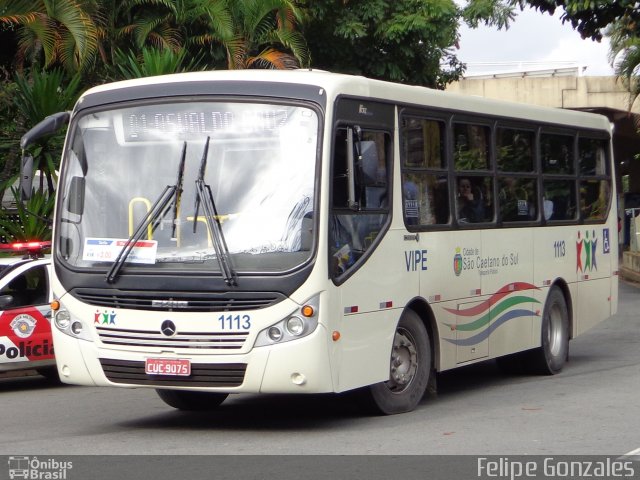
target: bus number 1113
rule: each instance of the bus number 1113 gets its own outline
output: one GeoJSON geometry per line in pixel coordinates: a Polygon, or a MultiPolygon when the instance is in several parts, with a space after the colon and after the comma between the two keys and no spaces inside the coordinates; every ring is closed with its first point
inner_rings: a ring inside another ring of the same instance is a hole
{"type": "Polygon", "coordinates": [[[222,330],[246,330],[250,329],[251,324],[251,320],[249,315],[230,315],[220,315],[218,319],[219,325],[222,330]]]}

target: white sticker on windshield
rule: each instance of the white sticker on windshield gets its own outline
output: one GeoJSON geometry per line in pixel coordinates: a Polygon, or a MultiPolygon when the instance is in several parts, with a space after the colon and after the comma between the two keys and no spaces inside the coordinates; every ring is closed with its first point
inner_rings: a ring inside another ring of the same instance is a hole
{"type": "MultiPolygon", "coordinates": [[[[119,254],[127,243],[128,239],[90,238],[86,238],[83,251],[83,260],[88,261],[114,262],[119,254]]],[[[156,263],[157,243],[159,242],[152,240],[140,240],[134,245],[125,261],[131,263],[150,264],[156,263]]]]}

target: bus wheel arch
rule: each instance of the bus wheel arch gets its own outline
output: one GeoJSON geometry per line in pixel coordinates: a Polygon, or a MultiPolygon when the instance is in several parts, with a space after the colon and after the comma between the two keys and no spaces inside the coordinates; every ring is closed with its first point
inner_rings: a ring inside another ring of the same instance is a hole
{"type": "Polygon", "coordinates": [[[394,414],[407,412],[413,410],[420,402],[429,388],[433,374],[433,331],[421,315],[414,308],[405,308],[397,323],[390,355],[389,380],[372,385],[364,389],[364,395],[368,409],[380,414],[394,414]]]}
{"type": "Polygon", "coordinates": [[[431,342],[431,362],[432,370],[437,371],[440,369],[440,346],[438,340],[440,338],[436,321],[435,316],[429,304],[423,298],[415,298],[406,306],[405,310],[408,309],[412,310],[419,316],[426,328],[431,342]]]}

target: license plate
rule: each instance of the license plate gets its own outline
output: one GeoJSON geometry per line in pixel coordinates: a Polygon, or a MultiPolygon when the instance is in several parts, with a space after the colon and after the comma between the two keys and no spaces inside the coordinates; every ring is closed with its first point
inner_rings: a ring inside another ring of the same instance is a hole
{"type": "Polygon", "coordinates": [[[186,359],[149,358],[145,362],[145,373],[151,375],[189,376],[191,373],[191,369],[190,360],[186,359]]]}

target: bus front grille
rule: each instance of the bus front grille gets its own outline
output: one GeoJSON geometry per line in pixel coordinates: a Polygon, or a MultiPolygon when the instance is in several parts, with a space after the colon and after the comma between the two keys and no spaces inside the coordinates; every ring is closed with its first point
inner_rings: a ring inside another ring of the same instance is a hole
{"type": "Polygon", "coordinates": [[[237,350],[242,348],[249,332],[178,332],[174,335],[169,337],[157,331],[96,327],[100,340],[104,345],[127,347],[144,347],[178,349],[201,349],[224,350],[237,350]]]}
{"type": "Polygon", "coordinates": [[[71,295],[88,304],[93,306],[111,308],[121,308],[137,310],[193,312],[223,312],[257,310],[276,304],[286,298],[283,294],[276,292],[183,292],[161,291],[134,291],[114,289],[101,289],[77,288],[70,291],[71,295]]]}
{"type": "Polygon", "coordinates": [[[160,386],[187,387],[239,387],[243,382],[247,365],[238,363],[232,364],[191,364],[191,375],[186,377],[161,375],[149,375],[145,373],[145,361],[129,361],[100,358],[100,362],[104,373],[108,380],[114,383],[125,384],[160,386]]]}

